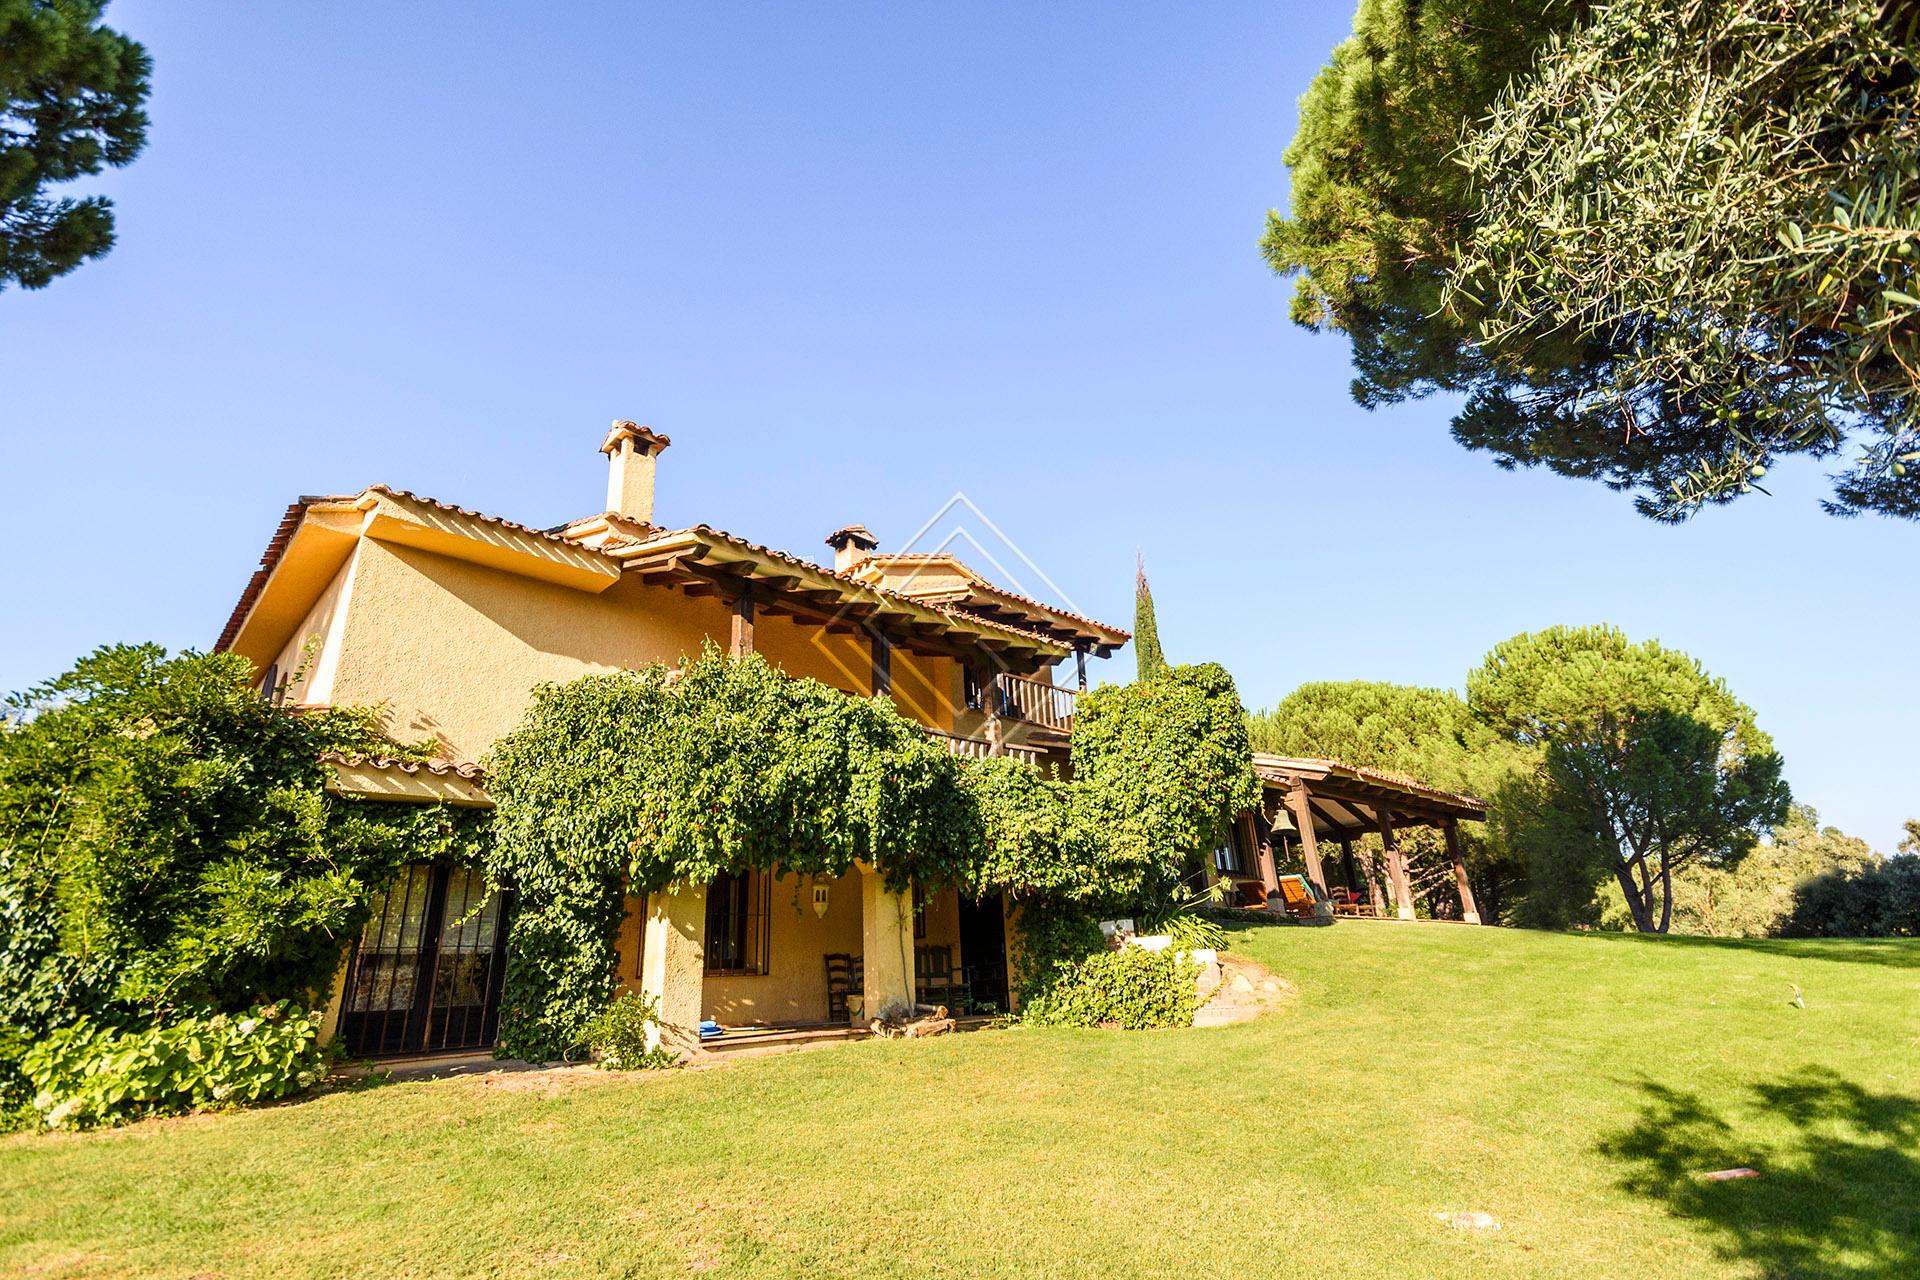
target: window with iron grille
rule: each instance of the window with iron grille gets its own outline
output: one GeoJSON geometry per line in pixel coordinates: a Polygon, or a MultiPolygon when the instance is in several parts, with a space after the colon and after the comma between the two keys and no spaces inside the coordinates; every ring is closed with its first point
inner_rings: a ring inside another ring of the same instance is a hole
{"type": "Polygon", "coordinates": [[[750,871],[739,874],[722,873],[708,886],[706,926],[706,971],[710,974],[763,975],[768,972],[770,916],[768,906],[770,879],[764,872],[750,871]]]}

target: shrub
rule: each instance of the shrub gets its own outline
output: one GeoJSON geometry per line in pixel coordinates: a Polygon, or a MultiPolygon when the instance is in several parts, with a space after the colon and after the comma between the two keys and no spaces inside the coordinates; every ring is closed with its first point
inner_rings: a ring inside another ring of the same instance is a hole
{"type": "Polygon", "coordinates": [[[1095,918],[1083,908],[1042,900],[1022,904],[1015,923],[1019,1003],[1024,1010],[1045,997],[1064,973],[1079,960],[1104,949],[1107,944],[1095,918]]]}
{"type": "Polygon", "coordinates": [[[584,1039],[600,1068],[607,1070],[657,1069],[673,1065],[677,1055],[663,1045],[648,1047],[649,1033],[659,1022],[656,1002],[650,997],[630,992],[618,997],[600,1014],[589,1022],[584,1031],[584,1039]]]}
{"type": "Polygon", "coordinates": [[[411,855],[410,835],[437,817],[412,806],[349,804],[329,795],[323,752],[421,755],[383,736],[373,712],[338,708],[295,715],[252,689],[253,667],[239,654],[167,654],[155,645],[100,648],[65,674],[0,704],[0,1025],[31,1039],[83,1019],[161,1024],[190,1009],[242,1010],[271,997],[310,1000],[328,989],[341,961],[342,946],[363,924],[370,898],[411,855]]]}
{"type": "Polygon", "coordinates": [[[1260,784],[1253,771],[1245,712],[1230,675],[1217,664],[1172,667],[1127,686],[1103,686],[1080,699],[1071,736],[1073,786],[1083,822],[1099,833],[1102,846],[1100,876],[1112,906],[1142,900],[1156,884],[1178,880],[1190,855],[1217,847],[1239,815],[1260,803],[1260,784]]]}
{"type": "Polygon", "coordinates": [[[1208,913],[1217,909],[1230,898],[1231,882],[1222,878],[1203,890],[1193,891],[1183,886],[1173,890],[1158,902],[1136,913],[1135,917],[1140,933],[1147,936],[1164,935],[1171,937],[1175,948],[1184,951],[1226,949],[1227,937],[1224,927],[1208,913]]]}
{"type": "Polygon", "coordinates": [[[30,1104],[45,1128],[88,1128],[218,1105],[243,1105],[277,1098],[308,1088],[320,1078],[323,1064],[317,1038],[321,1017],[283,1001],[237,1015],[221,1013],[189,1017],[145,1030],[124,1031],[87,1021],[53,1032],[26,1049],[20,1063],[35,1093],[30,1104]]]}
{"type": "Polygon", "coordinates": [[[1227,941],[1225,929],[1218,921],[1190,910],[1179,910],[1167,916],[1145,931],[1152,934],[1165,934],[1171,937],[1175,948],[1182,951],[1225,949],[1227,941]]]}
{"type": "Polygon", "coordinates": [[[1117,951],[1103,950],[1055,965],[1049,988],[1032,999],[1025,1008],[1025,1020],[1038,1025],[1109,1027],[1131,1030],[1191,1026],[1197,1006],[1198,964],[1173,950],[1155,952],[1138,947],[1124,947],[1117,951]]]}
{"type": "Polygon", "coordinates": [[[1833,870],[1802,883],[1795,892],[1794,903],[1778,932],[1786,937],[1895,937],[1920,936],[1920,857],[1896,856],[1853,871],[1833,870]]]}

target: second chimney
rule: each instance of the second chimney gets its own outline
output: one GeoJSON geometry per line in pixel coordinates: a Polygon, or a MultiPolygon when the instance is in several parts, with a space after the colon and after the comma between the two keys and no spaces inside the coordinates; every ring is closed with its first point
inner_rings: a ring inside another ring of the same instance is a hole
{"type": "Polygon", "coordinates": [[[600,449],[610,457],[606,510],[646,524],[652,524],[657,455],[672,443],[669,437],[628,420],[615,420],[600,449]]]}
{"type": "Polygon", "coordinates": [[[857,524],[841,528],[828,535],[824,542],[834,550],[834,567],[837,572],[845,573],[850,571],[866,559],[877,547],[877,540],[865,527],[857,524]]]}

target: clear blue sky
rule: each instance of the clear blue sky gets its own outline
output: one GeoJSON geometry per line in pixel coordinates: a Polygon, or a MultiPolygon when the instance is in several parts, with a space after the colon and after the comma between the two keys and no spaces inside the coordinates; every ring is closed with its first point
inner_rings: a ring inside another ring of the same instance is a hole
{"type": "Polygon", "coordinates": [[[1087,612],[1128,625],[1134,551],[1145,551],[1170,657],[1227,663],[1250,704],[1269,705],[1303,680],[1365,678],[1456,687],[1495,640],[1549,623],[1606,620],[1693,652],[1758,710],[1802,799],[1885,850],[1920,805],[1920,697],[1908,658],[1920,620],[1911,525],[1824,517],[1817,467],[1776,468],[1776,492],[1674,529],[1649,524],[1603,487],[1500,470],[1451,443],[1440,401],[1369,414],[1351,404],[1345,343],[1295,329],[1256,248],[1265,209],[1286,200],[1283,152],[1301,91],[1350,22],[1349,4],[1069,5],[244,5],[118,0],[109,19],[148,43],[157,64],[151,145],[136,165],[91,184],[118,201],[119,248],[42,293],[0,293],[0,421],[10,482],[0,512],[0,688],[24,687],[106,640],[210,645],[288,499],[385,482],[539,525],[599,509],[604,481],[596,444],[610,418],[634,416],[675,437],[662,463],[660,518],[708,522],[811,556],[828,530],[858,519],[894,547],[956,491],[964,491],[1087,612]]]}

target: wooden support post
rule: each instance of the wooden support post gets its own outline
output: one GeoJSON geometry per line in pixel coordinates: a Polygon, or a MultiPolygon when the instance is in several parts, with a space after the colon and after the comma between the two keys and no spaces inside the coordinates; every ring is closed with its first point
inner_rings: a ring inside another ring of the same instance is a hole
{"type": "Polygon", "coordinates": [[[1399,847],[1394,829],[1390,810],[1384,804],[1377,809],[1378,822],[1384,849],[1390,883],[1397,917],[1403,920],[1414,919],[1414,912],[1411,889],[1404,857],[1399,847]]]}
{"type": "Polygon", "coordinates": [[[1275,820],[1279,815],[1282,802],[1280,795],[1276,792],[1263,789],[1262,815],[1266,822],[1268,829],[1265,837],[1260,840],[1257,855],[1260,880],[1270,906],[1279,900],[1276,854],[1274,846],[1275,834],[1272,829],[1275,820]]]}
{"type": "Polygon", "coordinates": [[[1084,646],[1077,646],[1074,651],[1077,678],[1079,691],[1083,692],[1087,691],[1088,685],[1086,662],[1087,655],[1084,646]]]}
{"type": "Polygon", "coordinates": [[[885,635],[876,630],[871,634],[872,660],[872,688],[875,695],[890,695],[892,690],[891,656],[892,645],[885,635]]]}
{"type": "Polygon", "coordinates": [[[1000,712],[1000,691],[997,684],[996,674],[993,663],[981,663],[974,667],[976,687],[980,690],[983,713],[985,717],[985,733],[991,756],[1005,756],[1004,729],[1000,712]]]}
{"type": "Polygon", "coordinates": [[[1287,791],[1287,802],[1297,827],[1307,874],[1324,897],[1326,890],[1323,868],[1319,853],[1313,815],[1309,806],[1309,795],[1305,784],[1296,784],[1287,791]]]}
{"type": "Polygon", "coordinates": [[[1341,840],[1342,850],[1343,870],[1346,887],[1350,893],[1357,893],[1357,878],[1352,839],[1350,835],[1342,835],[1341,840]]]}
{"type": "Polygon", "coordinates": [[[1362,848],[1356,852],[1355,856],[1368,891],[1368,901],[1376,917],[1385,917],[1387,905],[1382,893],[1377,863],[1369,850],[1362,848]]]}
{"type": "Polygon", "coordinates": [[[1462,909],[1462,919],[1469,924],[1480,924],[1481,920],[1466,870],[1463,849],[1456,819],[1448,818],[1443,827],[1446,844],[1452,863],[1455,880],[1462,909]]]}
{"type": "Polygon", "coordinates": [[[755,609],[751,586],[743,586],[740,594],[733,603],[729,650],[732,656],[741,657],[754,651],[754,637],[755,609]]]}

